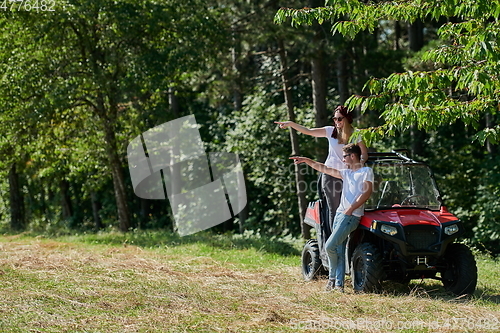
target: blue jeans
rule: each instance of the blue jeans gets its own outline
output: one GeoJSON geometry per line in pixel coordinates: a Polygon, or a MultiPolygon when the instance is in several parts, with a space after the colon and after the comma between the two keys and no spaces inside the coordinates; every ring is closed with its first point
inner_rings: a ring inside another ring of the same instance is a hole
{"type": "Polygon", "coordinates": [[[345,254],[347,239],[350,233],[356,229],[359,224],[360,218],[352,215],[350,216],[340,213],[336,213],[333,225],[332,234],[325,243],[325,247],[329,262],[329,279],[331,280],[335,279],[335,286],[344,286],[345,266],[345,254]]]}

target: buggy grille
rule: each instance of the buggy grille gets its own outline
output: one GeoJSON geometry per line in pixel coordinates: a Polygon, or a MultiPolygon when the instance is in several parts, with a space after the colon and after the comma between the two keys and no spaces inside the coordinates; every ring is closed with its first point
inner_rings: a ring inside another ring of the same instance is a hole
{"type": "Polygon", "coordinates": [[[431,246],[439,242],[439,232],[433,226],[428,228],[418,228],[420,229],[406,228],[405,231],[406,239],[407,243],[411,246],[412,250],[426,250],[431,246]]]}

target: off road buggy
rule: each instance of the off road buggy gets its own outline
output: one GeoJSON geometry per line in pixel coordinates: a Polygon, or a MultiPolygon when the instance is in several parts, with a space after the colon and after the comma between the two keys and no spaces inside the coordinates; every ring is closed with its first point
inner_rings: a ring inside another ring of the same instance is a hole
{"type": "MultiPolygon", "coordinates": [[[[420,279],[427,278],[441,280],[446,290],[458,295],[471,294],[475,291],[477,280],[477,269],[474,256],[466,245],[454,241],[465,232],[462,222],[447,210],[442,201],[432,173],[429,167],[408,157],[408,153],[403,151],[395,151],[388,153],[370,153],[367,165],[373,169],[375,177],[372,195],[365,205],[365,214],[361,219],[359,226],[348,238],[346,253],[346,274],[350,274],[354,291],[374,292],[381,290],[381,281],[388,280],[409,283],[411,279],[420,279]]],[[[308,240],[302,251],[302,272],[305,280],[311,280],[328,272],[328,261],[324,247],[325,242],[331,234],[328,218],[328,208],[319,192],[320,199],[310,203],[304,219],[307,224],[315,228],[317,239],[308,240]]]]}

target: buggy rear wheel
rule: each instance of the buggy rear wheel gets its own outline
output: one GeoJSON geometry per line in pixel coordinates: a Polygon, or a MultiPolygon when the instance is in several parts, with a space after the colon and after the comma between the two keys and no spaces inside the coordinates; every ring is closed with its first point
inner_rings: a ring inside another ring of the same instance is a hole
{"type": "Polygon", "coordinates": [[[353,289],[358,292],[374,292],[380,290],[383,277],[383,272],[382,257],[377,247],[370,243],[361,243],[355,250],[352,256],[351,265],[351,277],[353,289]]]}
{"type": "Polygon", "coordinates": [[[305,281],[309,281],[315,279],[323,272],[322,263],[320,257],[319,249],[318,244],[316,240],[309,240],[304,246],[302,253],[302,273],[305,281]]]}

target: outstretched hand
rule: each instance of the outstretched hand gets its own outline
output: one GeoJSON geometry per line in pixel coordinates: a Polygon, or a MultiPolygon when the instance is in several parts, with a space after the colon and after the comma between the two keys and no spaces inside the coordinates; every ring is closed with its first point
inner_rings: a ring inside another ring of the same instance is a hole
{"type": "Polygon", "coordinates": [[[308,159],[309,161],[309,158],[303,157],[290,157],[290,159],[294,160],[294,164],[298,164],[305,163],[308,159]]]}
{"type": "Polygon", "coordinates": [[[286,121],[282,122],[276,121],[274,123],[278,124],[280,128],[284,129],[288,128],[291,124],[291,121],[286,121]]]}

